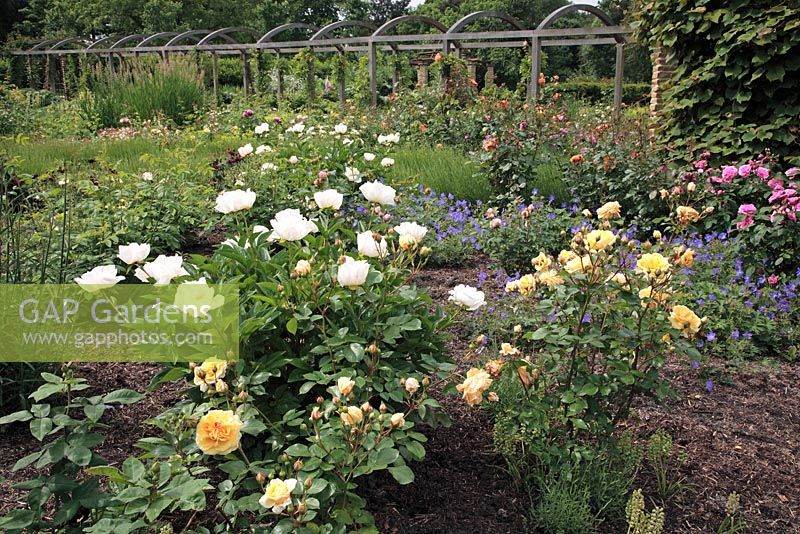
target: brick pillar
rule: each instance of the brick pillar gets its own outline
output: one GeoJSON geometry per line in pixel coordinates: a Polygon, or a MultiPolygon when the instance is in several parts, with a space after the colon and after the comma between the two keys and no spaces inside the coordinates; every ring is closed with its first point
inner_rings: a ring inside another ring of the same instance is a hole
{"type": "Polygon", "coordinates": [[[655,114],[663,108],[663,93],[666,85],[671,78],[675,68],[667,62],[666,55],[666,51],[659,45],[655,50],[653,56],[653,72],[651,86],[651,95],[650,110],[651,114],[655,114]]]}

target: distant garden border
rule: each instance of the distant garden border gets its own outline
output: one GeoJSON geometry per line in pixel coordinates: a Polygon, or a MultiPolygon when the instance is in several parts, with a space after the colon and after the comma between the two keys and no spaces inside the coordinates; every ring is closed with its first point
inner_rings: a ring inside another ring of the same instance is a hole
{"type": "MultiPolygon", "coordinates": [[[[46,84],[55,91],[59,68],[64,69],[63,63],[50,58],[74,55],[93,55],[106,60],[113,66],[115,58],[155,53],[165,59],[173,53],[204,52],[212,55],[214,92],[218,87],[218,57],[224,55],[239,55],[242,60],[243,85],[245,96],[250,93],[252,85],[248,57],[252,50],[259,56],[264,52],[280,55],[293,55],[307,49],[314,53],[368,53],[371,100],[372,107],[377,105],[378,97],[377,50],[386,51],[393,55],[403,51],[440,51],[445,54],[452,51],[460,57],[469,49],[510,48],[527,48],[531,59],[531,74],[527,90],[528,100],[538,101],[542,47],[615,44],[616,62],[614,85],[614,110],[619,111],[622,103],[624,58],[623,51],[630,28],[615,25],[610,17],[597,7],[586,4],[573,4],[553,11],[533,30],[527,29],[513,17],[497,11],[480,11],[467,15],[448,28],[434,19],[417,15],[405,15],[391,20],[376,28],[371,23],[360,21],[338,21],[321,28],[309,24],[291,23],[281,25],[264,34],[250,28],[232,27],[215,30],[195,30],[121,36],[106,36],[93,41],[78,37],[42,41],[25,50],[14,50],[12,55],[27,56],[29,73],[33,71],[34,58],[40,57],[40,68],[44,68],[46,84]],[[570,28],[552,28],[552,24],[564,16],[576,12],[589,13],[604,23],[604,27],[570,28]],[[488,18],[502,20],[514,29],[505,31],[467,32],[461,31],[475,21],[488,18]],[[423,23],[440,33],[392,35],[388,33],[405,23],[423,23]],[[312,34],[307,40],[276,41],[275,37],[291,31],[301,31],[312,34]],[[334,37],[332,32],[347,29],[351,35],[345,37],[334,37]],[[367,30],[371,34],[363,36],[352,35],[356,30],[367,30]]],[[[339,99],[343,104],[345,99],[345,79],[340,70],[339,99]]],[[[399,88],[399,74],[396,69],[393,78],[393,88],[399,88]]],[[[279,71],[278,98],[282,97],[282,77],[279,71]]],[[[418,70],[428,68],[424,62],[416,62],[418,70]]]]}

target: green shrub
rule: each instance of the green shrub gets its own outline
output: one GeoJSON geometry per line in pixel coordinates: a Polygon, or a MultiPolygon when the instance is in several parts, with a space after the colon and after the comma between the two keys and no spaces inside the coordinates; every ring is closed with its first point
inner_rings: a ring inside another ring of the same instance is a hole
{"type": "Polygon", "coordinates": [[[142,120],[153,119],[163,116],[179,125],[184,124],[197,110],[201,109],[206,99],[203,77],[193,62],[186,58],[175,57],[166,62],[154,63],[142,60],[132,61],[113,68],[107,66],[97,65],[91,73],[90,78],[91,92],[82,94],[81,103],[84,113],[88,116],[97,118],[101,126],[110,127],[119,125],[119,120],[124,117],[135,118],[142,120]]]}
{"type": "Polygon", "coordinates": [[[484,251],[509,274],[529,272],[531,268],[531,259],[539,253],[556,254],[564,242],[563,236],[575,222],[566,209],[556,207],[542,199],[535,199],[531,206],[535,209],[526,209],[526,205],[510,204],[502,215],[503,225],[488,232],[481,241],[484,251]]]}
{"type": "MultiPolygon", "coordinates": [[[[571,96],[577,98],[585,99],[591,102],[597,102],[603,100],[609,100],[613,99],[614,91],[614,80],[586,80],[574,79],[567,82],[559,83],[554,90],[562,94],[562,96],[571,96]]],[[[650,94],[651,85],[647,83],[623,83],[622,102],[626,104],[630,104],[642,102],[648,99],[650,94]]]]}

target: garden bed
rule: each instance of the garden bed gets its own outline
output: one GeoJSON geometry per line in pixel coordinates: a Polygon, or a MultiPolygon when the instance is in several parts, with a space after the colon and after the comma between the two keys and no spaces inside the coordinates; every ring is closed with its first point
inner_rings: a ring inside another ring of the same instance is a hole
{"type": "MultiPolygon", "coordinates": [[[[800,363],[752,363],[715,382],[712,392],[705,391],[703,380],[684,361],[670,360],[663,371],[679,398],[659,405],[649,401],[640,402],[626,425],[643,441],[658,428],[670,432],[677,447],[688,455],[679,472],[690,489],[666,506],[666,533],[714,532],[724,517],[726,498],[732,491],[741,495],[742,516],[753,532],[793,532],[800,527],[800,441],[795,430],[800,427],[800,412],[792,399],[800,398],[800,363]]],[[[510,533],[523,531],[522,520],[530,498],[518,490],[504,470],[503,459],[492,450],[492,423],[479,409],[469,407],[451,396],[442,399],[453,423],[451,427],[425,428],[427,455],[423,461],[411,464],[417,482],[402,487],[384,472],[375,473],[360,484],[360,494],[365,498],[381,532],[394,533],[475,532],[510,533]]],[[[133,443],[145,436],[155,434],[144,421],[173,404],[181,396],[179,387],[163,387],[143,401],[108,412],[102,421],[107,425],[106,442],[96,451],[117,466],[126,458],[137,453],[133,443]]],[[[12,463],[39,447],[20,422],[0,434],[7,461],[1,466],[0,512],[5,513],[22,503],[23,493],[8,489],[15,482],[27,478],[33,468],[11,473],[12,463]]],[[[78,374],[89,379],[96,393],[127,387],[142,392],[160,366],[149,364],[80,364],[78,374]]],[[[460,282],[474,282],[487,266],[483,260],[457,268],[426,268],[417,278],[438,304],[444,304],[449,289],[460,282]]],[[[447,349],[463,369],[473,362],[463,360],[467,345],[466,332],[451,328],[447,349]]],[[[636,480],[647,496],[654,495],[652,474],[643,469],[636,480]]],[[[606,532],[619,531],[609,525],[606,532]]],[[[725,362],[711,362],[723,368],[725,362]]]]}

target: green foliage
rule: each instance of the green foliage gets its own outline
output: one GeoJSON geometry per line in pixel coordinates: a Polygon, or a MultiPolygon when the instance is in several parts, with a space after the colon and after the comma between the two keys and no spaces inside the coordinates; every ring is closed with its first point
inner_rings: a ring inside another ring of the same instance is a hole
{"type": "Polygon", "coordinates": [[[196,111],[200,110],[205,102],[206,94],[202,75],[191,60],[174,56],[167,62],[149,63],[142,60],[126,63],[115,68],[108,66],[96,66],[92,74],[90,82],[91,92],[83,94],[81,98],[81,105],[86,116],[96,118],[103,127],[119,126],[119,120],[125,117],[143,120],[154,119],[163,116],[178,125],[182,125],[189,120],[196,111]]]}
{"type": "MultiPolygon", "coordinates": [[[[585,99],[594,102],[602,100],[609,102],[613,100],[614,90],[614,80],[599,80],[571,79],[570,81],[559,83],[557,89],[562,95],[585,99]]],[[[648,99],[650,95],[651,85],[648,83],[623,83],[622,101],[626,104],[640,103],[648,99]]]]}
{"type": "Polygon", "coordinates": [[[800,137],[794,125],[800,110],[800,95],[796,81],[800,78],[800,23],[795,2],[779,3],[769,1],[734,0],[723,5],[707,0],[693,0],[683,3],[678,10],[671,0],[650,0],[643,3],[639,11],[638,37],[652,46],[662,45],[675,69],[665,97],[664,120],[659,130],[665,138],[679,153],[707,149],[717,157],[738,159],[762,152],[767,146],[782,158],[797,157],[800,137]]]}
{"type": "Polygon", "coordinates": [[[540,252],[548,254],[557,254],[564,241],[564,237],[576,220],[572,218],[566,210],[554,206],[546,200],[540,197],[534,199],[530,209],[524,204],[512,203],[501,214],[502,224],[499,228],[495,228],[482,238],[483,250],[509,274],[528,272],[531,268],[531,259],[540,252]]]}
{"type": "Polygon", "coordinates": [[[64,376],[47,373],[40,374],[46,382],[30,395],[34,402],[29,409],[16,412],[0,418],[0,425],[27,422],[32,436],[43,444],[41,449],[19,459],[13,467],[13,472],[32,466],[43,473],[38,477],[16,484],[15,489],[28,490],[25,506],[12,511],[0,519],[0,527],[9,534],[66,527],[74,521],[105,505],[108,496],[100,487],[100,478],[93,476],[78,476],[85,468],[104,464],[105,460],[93,451],[105,438],[94,430],[102,428],[100,420],[107,408],[115,404],[131,404],[142,399],[143,395],[131,390],[118,390],[102,395],[83,397],[74,394],[90,387],[84,379],[75,377],[69,367],[64,366],[64,376]],[[55,509],[52,515],[48,512],[52,505],[55,509]]]}

